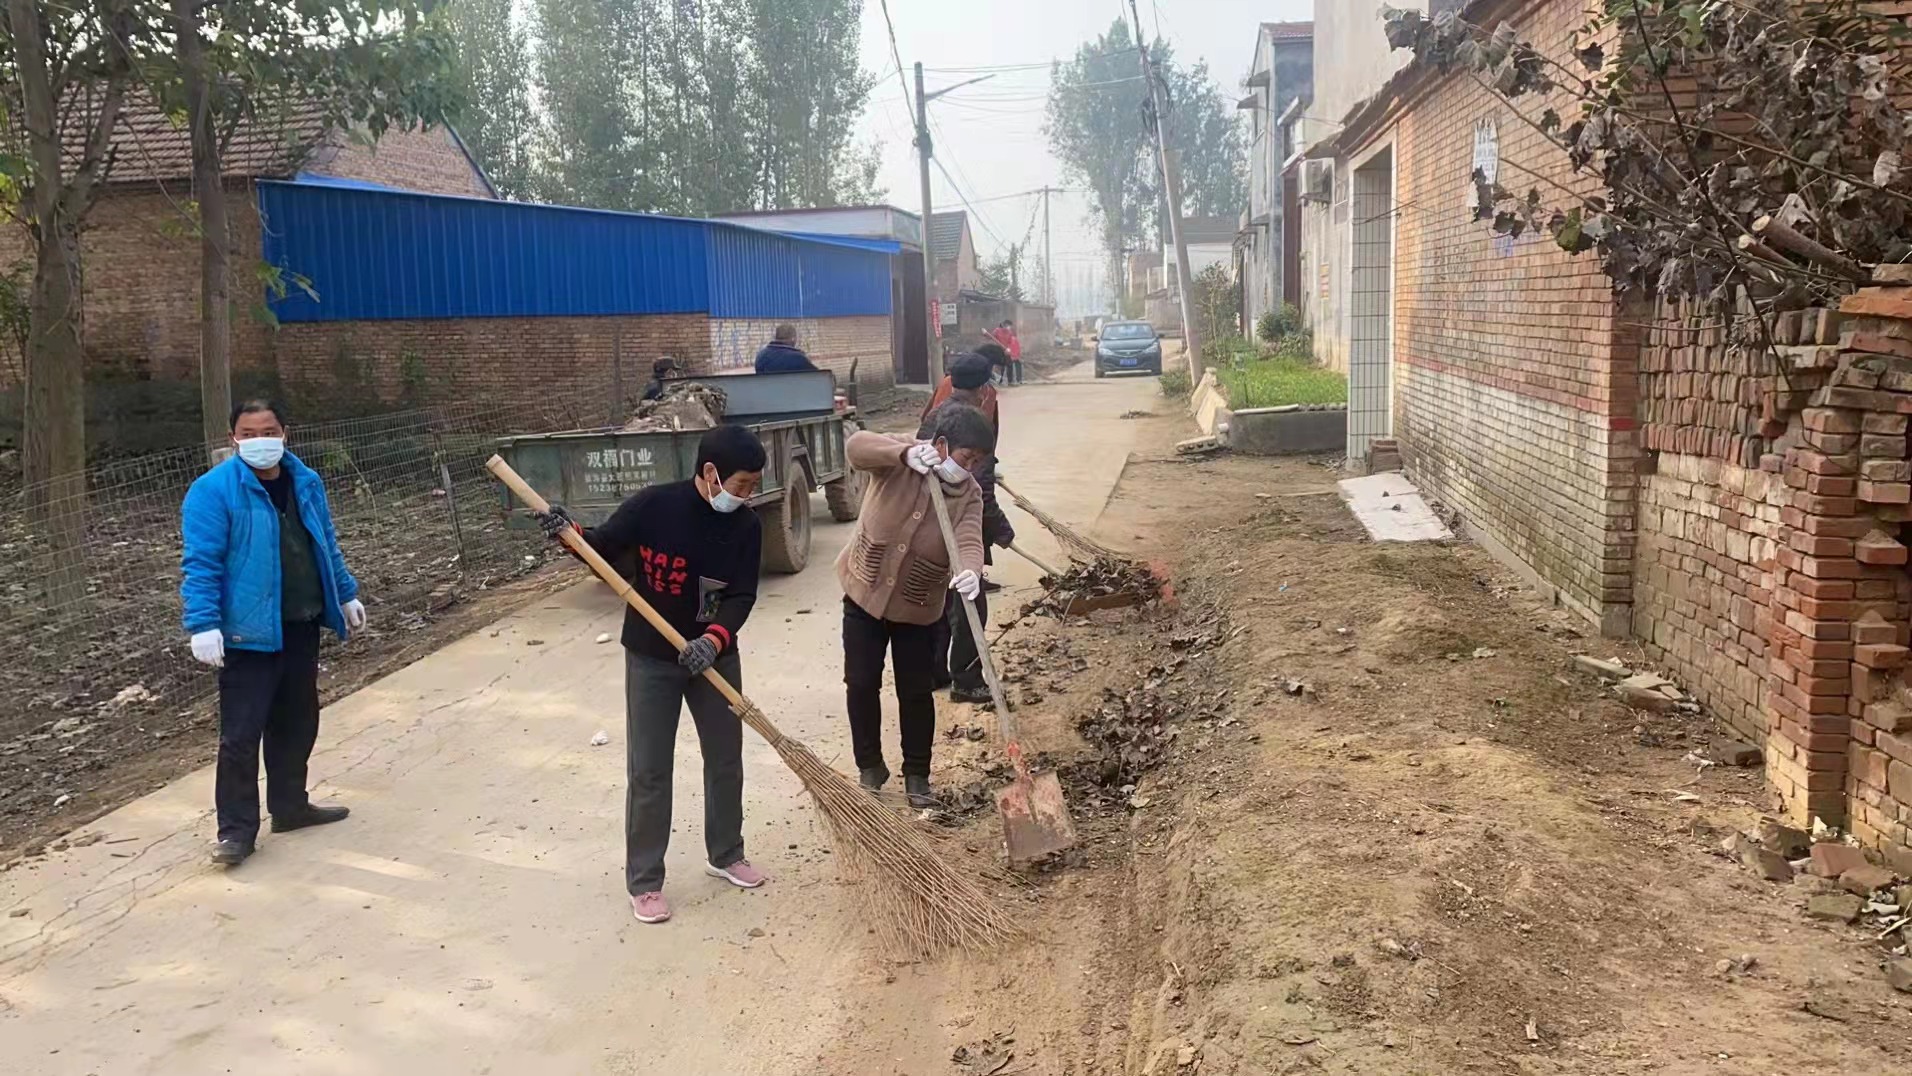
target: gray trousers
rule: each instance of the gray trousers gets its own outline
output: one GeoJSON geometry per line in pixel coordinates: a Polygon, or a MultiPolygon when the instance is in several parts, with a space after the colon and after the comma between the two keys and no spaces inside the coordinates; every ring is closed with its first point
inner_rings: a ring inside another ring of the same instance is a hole
{"type": "MultiPolygon", "coordinates": [[[[705,799],[704,833],[709,863],[728,868],[745,857],[742,833],[742,724],[721,694],[700,675],[693,677],[678,663],[626,651],[627,724],[626,871],[628,890],[633,896],[660,890],[665,877],[665,857],[671,833],[672,784],[675,743],[681,710],[688,703],[702,749],[705,799]]],[[[741,690],[740,659],[732,649],[720,656],[714,667],[732,685],[741,690]]]]}

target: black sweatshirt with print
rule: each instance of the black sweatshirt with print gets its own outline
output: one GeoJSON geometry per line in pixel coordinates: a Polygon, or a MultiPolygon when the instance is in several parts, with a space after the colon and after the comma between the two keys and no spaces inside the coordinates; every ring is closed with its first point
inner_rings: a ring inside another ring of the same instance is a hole
{"type": "MultiPolygon", "coordinates": [[[[583,531],[588,542],[606,560],[624,570],[638,594],[688,640],[709,633],[727,650],[737,646],[737,637],[757,599],[762,533],[757,514],[747,506],[729,514],[715,511],[690,480],[646,488],[625,501],[603,524],[583,531]]],[[[678,651],[633,609],[627,609],[621,644],[636,653],[674,661],[678,651]]]]}

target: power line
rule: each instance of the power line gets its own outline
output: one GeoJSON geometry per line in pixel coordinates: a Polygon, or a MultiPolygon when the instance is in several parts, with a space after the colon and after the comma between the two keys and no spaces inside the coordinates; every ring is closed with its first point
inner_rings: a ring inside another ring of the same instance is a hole
{"type": "Polygon", "coordinates": [[[911,97],[909,85],[903,73],[904,66],[897,43],[895,31],[886,0],[880,0],[880,4],[885,21],[893,60],[896,66],[896,74],[902,87],[905,106],[909,104],[911,97]]]}
{"type": "Polygon", "coordinates": [[[944,165],[940,157],[931,157],[932,161],[956,195],[959,200],[975,219],[982,230],[1000,245],[1008,245],[973,205],[964,193],[962,188],[944,165]]]}

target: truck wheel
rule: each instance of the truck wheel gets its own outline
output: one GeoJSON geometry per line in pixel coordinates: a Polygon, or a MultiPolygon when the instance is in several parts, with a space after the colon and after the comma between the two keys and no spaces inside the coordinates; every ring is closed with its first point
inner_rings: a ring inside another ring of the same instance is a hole
{"type": "Polygon", "coordinates": [[[811,525],[810,492],[799,466],[786,469],[787,487],[781,500],[758,510],[763,530],[761,566],[766,570],[775,573],[792,574],[801,572],[807,564],[811,543],[811,525]]]}
{"type": "Polygon", "coordinates": [[[854,522],[859,518],[862,501],[868,478],[867,473],[853,468],[847,468],[843,478],[825,485],[826,501],[833,520],[842,523],[854,522]]]}

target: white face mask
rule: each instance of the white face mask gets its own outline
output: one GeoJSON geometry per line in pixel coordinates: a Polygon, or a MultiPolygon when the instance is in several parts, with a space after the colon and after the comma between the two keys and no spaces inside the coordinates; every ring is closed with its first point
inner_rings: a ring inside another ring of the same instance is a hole
{"type": "Polygon", "coordinates": [[[281,462],[284,452],[284,439],[279,437],[255,437],[236,441],[236,452],[244,463],[258,470],[270,470],[281,462]]]}
{"type": "Polygon", "coordinates": [[[713,510],[725,514],[733,513],[748,504],[745,499],[737,497],[722,486],[721,482],[712,482],[709,478],[699,475],[699,481],[714,490],[707,501],[713,510]]]}
{"type": "Polygon", "coordinates": [[[940,462],[937,468],[938,475],[946,482],[953,485],[961,483],[969,477],[969,472],[952,458],[947,458],[940,462]]]}

